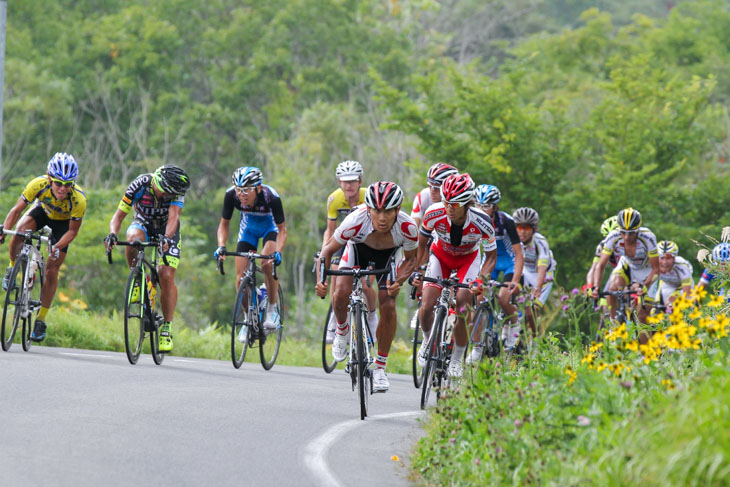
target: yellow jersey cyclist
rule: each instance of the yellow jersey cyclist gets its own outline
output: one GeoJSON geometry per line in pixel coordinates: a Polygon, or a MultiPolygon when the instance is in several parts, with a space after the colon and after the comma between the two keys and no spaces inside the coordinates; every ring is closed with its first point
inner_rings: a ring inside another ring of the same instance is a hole
{"type": "MultiPolygon", "coordinates": [[[[174,165],[163,165],[153,173],[142,174],[132,181],[126,190],[109,224],[110,232],[104,241],[108,250],[116,245],[118,232],[124,219],[131,210],[135,211],[133,220],[126,231],[126,241],[146,241],[152,236],[161,236],[162,250],[168,264],[161,263],[159,274],[161,290],[161,304],[164,320],[159,333],[159,352],[170,352],[173,347],[173,340],[171,326],[178,297],[178,292],[175,282],[175,273],[178,266],[181,253],[180,217],[184,202],[184,196],[190,185],[189,177],[183,169],[174,165]]],[[[132,267],[138,251],[132,247],[125,247],[125,254],[128,266],[132,267]]],[[[139,290],[134,289],[132,299],[139,299],[139,290]]]]}
{"type": "MultiPolygon", "coordinates": [[[[538,232],[539,216],[537,211],[529,207],[522,207],[514,211],[512,216],[521,242],[524,258],[522,281],[525,287],[532,290],[531,293],[535,307],[528,306],[525,311],[525,317],[528,325],[533,335],[537,332],[535,324],[536,313],[543,308],[551,292],[557,265],[545,236],[538,232]]],[[[505,349],[512,349],[516,344],[520,329],[519,325],[509,328],[506,335],[503,332],[503,337],[505,349]]]]}
{"type": "MultiPolygon", "coordinates": [[[[399,248],[403,248],[404,260],[400,263],[394,283],[386,273],[378,278],[378,300],[381,321],[378,328],[377,349],[373,374],[373,392],[386,392],[389,388],[389,381],[386,374],[388,356],[396,330],[397,319],[396,308],[396,299],[402,285],[416,267],[416,254],[418,231],[411,217],[399,210],[404,199],[402,189],[393,182],[382,181],[371,184],[368,188],[364,205],[359,206],[344,220],[324,247],[320,258],[328,264],[333,254],[342,246],[346,247],[340,262],[340,269],[350,269],[354,267],[367,267],[371,261],[376,269],[385,268],[399,248]]],[[[347,321],[349,297],[352,289],[352,277],[340,275],[340,283],[334,293],[333,310],[338,323],[332,350],[334,360],[338,362],[346,360],[350,327],[347,321]]],[[[321,283],[317,265],[317,281],[315,292],[320,298],[328,294],[327,282],[321,283]]]]}
{"type": "Polygon", "coordinates": [[[685,259],[678,255],[679,248],[675,242],[667,240],[658,242],[657,247],[659,262],[659,277],[652,285],[647,294],[647,298],[650,303],[654,302],[668,306],[675,300],[678,295],[683,294],[688,298],[694,285],[692,274],[693,270],[692,265],[685,259]]]}
{"type": "MultiPolygon", "coordinates": [[[[288,239],[282,202],[278,193],[268,185],[262,184],[263,176],[259,167],[245,166],[236,170],[232,177],[233,185],[225,193],[221,217],[217,232],[218,248],[214,253],[215,258],[225,261],[225,255],[221,255],[229,236],[230,222],[235,209],[241,213],[236,251],[241,252],[257,251],[259,240],[263,242],[262,255],[275,254],[275,260],[267,259],[260,261],[268,297],[268,305],[263,326],[269,329],[276,329],[281,321],[277,302],[279,281],[273,278],[273,265],[281,265],[281,254],[288,239]]],[[[236,288],[249,265],[249,259],[242,257],[235,257],[237,279],[236,288]]]]}
{"type": "MultiPolygon", "coordinates": [[[[47,164],[47,175],[38,177],[30,181],[14,206],[7,215],[0,229],[0,243],[4,242],[3,228],[11,229],[17,224],[17,232],[33,231],[47,226],[51,228],[51,248],[45,270],[45,281],[41,290],[41,307],[37,316],[31,338],[34,342],[41,342],[46,336],[46,315],[52,303],[58,284],[59,271],[66,258],[69,245],[78,234],[87,205],[86,197],[82,189],[74,183],[78,175],[78,165],[73,156],[65,153],[56,153],[47,164]],[[33,204],[28,213],[21,217],[27,206],[33,204]]],[[[14,235],[10,243],[10,263],[2,283],[4,289],[7,289],[11,270],[23,246],[23,239],[14,235]]]]}
{"type": "MultiPolygon", "coordinates": [[[[329,195],[327,201],[327,225],[323,236],[322,249],[333,235],[338,225],[358,206],[364,203],[367,190],[362,187],[363,167],[358,161],[347,160],[338,164],[335,173],[340,187],[329,195]]],[[[376,292],[372,285],[366,285],[367,279],[363,283],[363,291],[368,309],[367,320],[372,337],[376,336],[378,321],[376,306],[376,292]]],[[[336,327],[336,320],[333,313],[328,324],[327,342],[331,343],[334,338],[336,327]]],[[[345,247],[343,246],[332,257],[332,268],[337,269],[345,247]]],[[[330,288],[333,296],[338,276],[332,276],[330,288]]]]}
{"type": "MultiPolygon", "coordinates": [[[[659,260],[655,235],[647,228],[642,226],[641,214],[633,208],[627,208],[618,212],[617,217],[619,228],[610,233],[605,240],[600,259],[595,269],[593,282],[595,286],[601,282],[604,270],[612,255],[615,254],[621,258],[611,275],[609,290],[616,291],[623,289],[628,286],[637,291],[638,296],[644,295],[659,271],[659,260]]],[[[639,322],[645,323],[648,312],[646,305],[640,305],[638,312],[639,322]]],[[[608,300],[611,316],[614,317],[618,299],[614,296],[608,296],[608,300]]],[[[642,333],[639,338],[642,344],[648,342],[648,336],[642,333]]],[[[593,296],[598,297],[598,289],[594,286],[593,296]]]]}

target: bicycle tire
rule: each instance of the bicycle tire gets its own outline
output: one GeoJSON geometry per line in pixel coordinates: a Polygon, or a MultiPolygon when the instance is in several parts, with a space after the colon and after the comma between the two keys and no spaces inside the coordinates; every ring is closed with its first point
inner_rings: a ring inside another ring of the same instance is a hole
{"type": "Polygon", "coordinates": [[[245,356],[251,339],[252,331],[248,314],[249,312],[251,295],[253,291],[253,287],[250,281],[246,280],[241,282],[238,289],[234,306],[231,324],[231,357],[234,368],[240,368],[245,359],[245,356]],[[245,339],[242,343],[239,339],[239,334],[245,339]],[[245,330],[242,333],[244,326],[245,330]]]}
{"type": "Polygon", "coordinates": [[[372,391],[372,387],[367,387],[371,382],[371,377],[369,373],[365,350],[364,326],[368,326],[364,323],[362,308],[358,306],[354,314],[357,325],[352,327],[352,332],[356,334],[356,342],[357,358],[356,365],[357,369],[358,397],[360,405],[360,414],[361,420],[364,420],[368,413],[369,396],[372,391]]]}
{"type": "Polygon", "coordinates": [[[332,355],[332,348],[331,343],[327,343],[328,327],[333,311],[332,305],[330,304],[323,327],[322,344],[322,362],[323,368],[326,373],[330,373],[338,366],[332,355]]]}
{"type": "Polygon", "coordinates": [[[39,262],[36,271],[36,275],[29,293],[28,302],[29,308],[28,316],[23,320],[22,335],[22,339],[21,341],[23,350],[27,352],[30,350],[33,343],[31,339],[34,324],[32,317],[34,309],[39,309],[41,305],[41,294],[44,281],[44,265],[39,262]]]}
{"type": "Polygon", "coordinates": [[[276,295],[278,295],[277,304],[279,309],[280,319],[279,325],[274,329],[266,329],[261,323],[260,328],[261,332],[259,335],[259,353],[262,366],[265,370],[270,370],[276,362],[280,348],[283,332],[284,322],[285,318],[284,313],[284,309],[283,292],[280,284],[276,295]]]}
{"type": "Polygon", "coordinates": [[[428,353],[423,375],[423,382],[421,386],[421,400],[420,405],[421,409],[425,409],[428,403],[429,396],[434,383],[437,366],[440,359],[440,344],[436,342],[440,340],[441,330],[446,314],[445,308],[439,307],[434,318],[434,323],[428,345],[428,353]]]}
{"type": "Polygon", "coordinates": [[[420,307],[420,302],[418,307],[415,312],[416,316],[416,323],[413,336],[412,353],[412,368],[413,382],[416,389],[420,388],[422,383],[423,369],[418,363],[418,352],[423,339],[423,334],[420,325],[419,311],[420,307]]]}
{"type": "Polygon", "coordinates": [[[7,352],[11,347],[21,318],[24,289],[22,285],[23,284],[27,258],[22,255],[17,260],[11,272],[10,279],[8,283],[8,289],[6,293],[3,311],[2,323],[0,326],[0,343],[3,350],[7,352]],[[8,321],[8,314],[12,314],[12,318],[11,322],[8,321]],[[18,274],[20,274],[20,282],[18,279],[18,274]]]}
{"type": "MultiPolygon", "coordinates": [[[[482,330],[479,339],[476,343],[481,343],[483,350],[483,354],[480,361],[485,357],[490,358],[496,358],[500,353],[500,338],[498,330],[500,327],[496,326],[497,320],[490,305],[482,302],[477,308],[474,315],[473,324],[473,330],[481,324],[482,330]]],[[[473,335],[467,350],[467,354],[471,353],[475,342],[473,335]]]]}
{"type": "Polygon", "coordinates": [[[124,310],[124,324],[125,350],[128,360],[132,365],[136,364],[141,353],[145,335],[145,318],[143,291],[146,293],[146,286],[143,286],[143,277],[141,268],[135,266],[130,272],[126,288],[124,310]],[[139,295],[136,301],[132,302],[132,295],[135,283],[139,288],[139,295]]]}
{"type": "Polygon", "coordinates": [[[153,360],[156,365],[161,365],[167,352],[160,352],[159,347],[159,328],[160,324],[157,318],[156,314],[154,310],[150,309],[149,313],[150,317],[149,319],[153,321],[154,325],[154,329],[149,333],[150,343],[150,352],[152,356],[153,360]]]}

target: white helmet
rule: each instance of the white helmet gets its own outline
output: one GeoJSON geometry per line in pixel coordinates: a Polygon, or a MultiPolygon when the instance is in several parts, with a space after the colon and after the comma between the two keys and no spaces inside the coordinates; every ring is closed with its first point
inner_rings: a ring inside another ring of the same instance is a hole
{"type": "Polygon", "coordinates": [[[342,162],[337,166],[336,171],[336,176],[338,180],[345,181],[353,181],[362,178],[363,174],[363,169],[362,165],[358,162],[353,160],[347,160],[342,162]]]}

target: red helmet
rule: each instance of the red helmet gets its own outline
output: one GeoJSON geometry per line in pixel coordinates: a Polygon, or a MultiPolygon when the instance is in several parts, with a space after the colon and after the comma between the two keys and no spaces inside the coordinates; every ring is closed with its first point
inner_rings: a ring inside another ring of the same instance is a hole
{"type": "Polygon", "coordinates": [[[443,202],[448,203],[460,203],[461,205],[465,205],[473,199],[475,184],[467,172],[463,174],[455,174],[448,177],[443,183],[441,187],[441,197],[443,202]]]}
{"type": "Polygon", "coordinates": [[[388,209],[397,208],[402,204],[404,197],[402,190],[396,183],[385,181],[380,181],[374,183],[369,186],[365,197],[365,204],[369,207],[377,209],[388,209]]]}
{"type": "Polygon", "coordinates": [[[454,167],[448,164],[438,162],[430,167],[427,176],[427,181],[429,185],[434,186],[441,186],[447,177],[452,176],[450,175],[458,174],[458,170],[454,167]]]}

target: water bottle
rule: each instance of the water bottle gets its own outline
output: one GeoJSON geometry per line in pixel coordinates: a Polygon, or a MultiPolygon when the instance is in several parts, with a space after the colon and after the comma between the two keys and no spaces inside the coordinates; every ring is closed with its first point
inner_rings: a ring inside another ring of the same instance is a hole
{"type": "Polygon", "coordinates": [[[147,276],[147,286],[149,295],[150,305],[153,309],[155,305],[156,295],[157,291],[156,286],[154,286],[150,277],[151,276],[147,276]]]}
{"type": "Polygon", "coordinates": [[[263,312],[266,308],[268,303],[267,290],[265,284],[263,284],[258,288],[257,292],[259,308],[263,312]]]}

